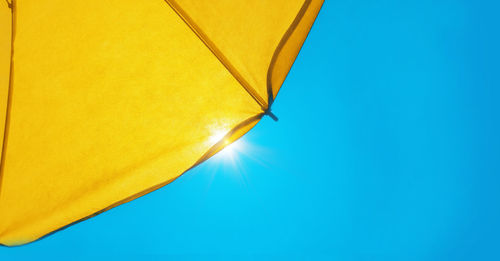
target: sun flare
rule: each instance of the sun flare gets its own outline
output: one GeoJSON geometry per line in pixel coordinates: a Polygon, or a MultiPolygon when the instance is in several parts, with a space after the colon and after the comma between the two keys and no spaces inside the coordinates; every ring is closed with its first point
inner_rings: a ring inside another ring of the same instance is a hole
{"type": "Polygon", "coordinates": [[[214,145],[222,140],[223,140],[227,133],[227,131],[222,130],[218,130],[213,132],[214,133],[209,139],[210,144],[214,145]]]}

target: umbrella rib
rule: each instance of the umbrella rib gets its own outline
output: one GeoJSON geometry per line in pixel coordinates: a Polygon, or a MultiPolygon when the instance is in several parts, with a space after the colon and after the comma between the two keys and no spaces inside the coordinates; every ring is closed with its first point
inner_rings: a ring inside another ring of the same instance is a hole
{"type": "Polygon", "coordinates": [[[270,65],[268,68],[267,77],[267,81],[268,103],[270,107],[274,101],[274,95],[272,87],[272,81],[274,69],[278,59],[281,52],[300,22],[304,16],[312,1],[313,0],[305,0],[301,7],[301,8],[295,18],[292,22],[283,36],[273,54],[270,65]]]}
{"type": "Polygon", "coordinates": [[[12,0],[11,2],[7,1],[8,6],[11,10],[11,41],[10,64],[9,81],[7,99],[6,113],[5,118],[4,129],[4,133],[2,143],[2,147],[0,163],[0,193],[2,189],[3,178],[4,174],[6,152],[7,140],[9,131],[11,106],[13,83],[14,67],[13,69],[14,41],[16,29],[16,0],[12,0]]]}
{"type": "Polygon", "coordinates": [[[240,84],[250,95],[259,105],[265,112],[268,108],[268,104],[251,86],[237,70],[217,47],[208,37],[203,31],[187,14],[174,0],[164,0],[176,13],[186,24],[198,37],[205,45],[217,58],[225,67],[240,84]]]}

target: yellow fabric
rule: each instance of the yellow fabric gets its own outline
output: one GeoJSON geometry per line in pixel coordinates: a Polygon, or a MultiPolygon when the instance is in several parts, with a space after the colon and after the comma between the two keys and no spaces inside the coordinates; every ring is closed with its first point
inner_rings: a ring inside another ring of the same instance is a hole
{"type": "Polygon", "coordinates": [[[133,199],[169,183],[190,168],[208,158],[229,143],[240,137],[258,122],[269,105],[268,90],[275,96],[322,4],[323,0],[257,0],[237,1],[229,0],[211,1],[189,0],[91,0],[81,1],[59,0],[14,0],[11,8],[4,1],[0,6],[0,116],[0,129],[4,138],[0,179],[0,244],[15,245],[30,242],[60,228],[133,199]],[[215,141],[211,138],[222,133],[227,134],[223,140],[215,141]]]}

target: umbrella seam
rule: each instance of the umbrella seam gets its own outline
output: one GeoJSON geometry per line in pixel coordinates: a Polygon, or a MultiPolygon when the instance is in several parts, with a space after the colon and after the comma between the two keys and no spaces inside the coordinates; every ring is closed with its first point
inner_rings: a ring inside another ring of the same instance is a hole
{"type": "Polygon", "coordinates": [[[13,79],[14,69],[13,67],[14,43],[16,28],[16,1],[12,0],[11,2],[7,1],[8,6],[11,10],[11,44],[10,57],[9,80],[6,110],[4,126],[4,133],[2,143],[2,147],[0,163],[0,198],[1,194],[4,174],[6,152],[7,140],[9,131],[10,121],[10,115],[12,99],[13,79]]]}
{"type": "Polygon", "coordinates": [[[301,8],[296,16],[285,33],[282,37],[278,45],[273,54],[268,70],[267,75],[267,85],[268,103],[270,108],[274,100],[274,95],[272,87],[272,80],[274,68],[280,55],[282,50],[289,39],[292,35],[304,16],[313,0],[305,0],[301,7],[301,8]]]}
{"type": "Polygon", "coordinates": [[[164,0],[171,8],[184,22],[197,36],[204,44],[216,57],[240,84],[250,95],[259,105],[263,111],[267,110],[268,106],[267,102],[258,94],[237,70],[217,47],[208,37],[194,21],[187,15],[185,11],[181,9],[179,5],[173,0],[164,0]]]}

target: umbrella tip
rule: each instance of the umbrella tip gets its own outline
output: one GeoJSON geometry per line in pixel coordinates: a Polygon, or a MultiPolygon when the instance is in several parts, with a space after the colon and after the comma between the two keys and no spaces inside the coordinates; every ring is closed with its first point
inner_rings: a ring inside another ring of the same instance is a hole
{"type": "Polygon", "coordinates": [[[275,121],[277,122],[278,121],[278,117],[274,114],[272,113],[270,108],[269,108],[265,110],[264,115],[267,115],[275,121]]]}

